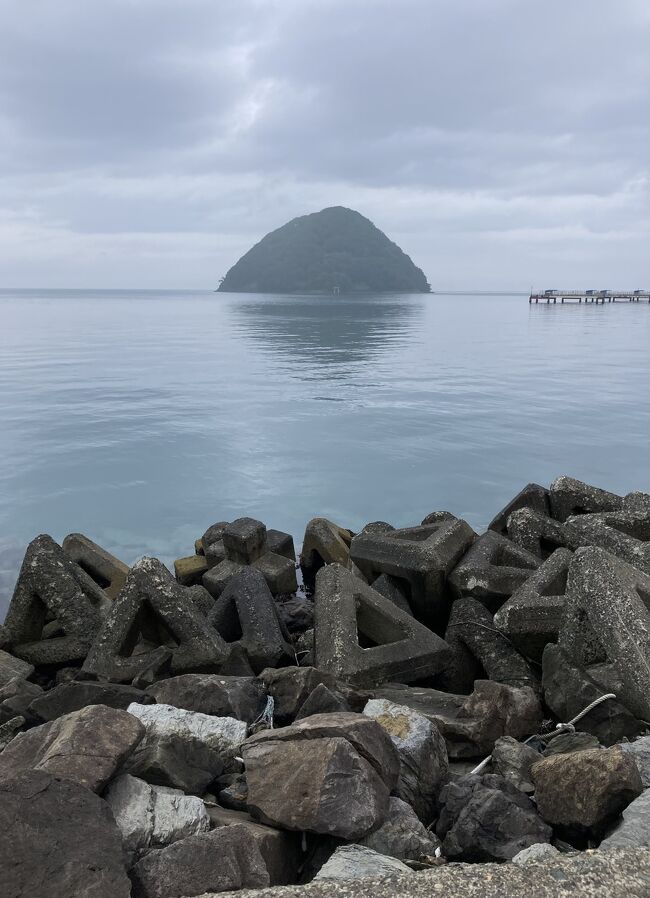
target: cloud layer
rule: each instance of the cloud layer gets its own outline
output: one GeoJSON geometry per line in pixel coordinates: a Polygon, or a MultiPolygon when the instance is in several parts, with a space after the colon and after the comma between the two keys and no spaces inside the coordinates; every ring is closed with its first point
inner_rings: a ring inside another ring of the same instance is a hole
{"type": "Polygon", "coordinates": [[[413,256],[435,288],[526,289],[530,286],[647,286],[650,63],[650,7],[645,0],[552,0],[534,4],[524,0],[247,0],[60,0],[0,1],[0,283],[7,286],[211,287],[252,243],[293,216],[336,204],[350,205],[368,216],[413,256]]]}

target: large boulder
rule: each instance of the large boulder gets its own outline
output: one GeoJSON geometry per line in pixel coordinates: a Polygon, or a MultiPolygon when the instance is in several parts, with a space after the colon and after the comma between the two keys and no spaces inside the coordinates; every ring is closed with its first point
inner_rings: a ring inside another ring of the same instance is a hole
{"type": "Polygon", "coordinates": [[[49,721],[91,705],[100,704],[119,709],[126,710],[130,704],[135,702],[143,704],[154,702],[153,698],[147,695],[144,691],[128,685],[88,681],[72,681],[66,683],[62,683],[34,698],[29,705],[30,712],[38,719],[44,722],[49,721]]]}
{"type": "Polygon", "coordinates": [[[242,749],[248,785],[248,805],[254,815],[264,822],[290,830],[300,830],[332,835],[351,840],[361,838],[381,825],[388,812],[390,791],[396,787],[399,771],[399,760],[392,742],[378,723],[364,716],[350,713],[334,713],[309,717],[290,727],[262,732],[246,741],[242,749]]]}
{"type": "Polygon", "coordinates": [[[440,727],[445,739],[450,759],[478,758],[491,753],[497,738],[508,735],[520,740],[538,732],[544,717],[538,697],[531,687],[514,687],[487,680],[477,680],[474,685],[474,691],[464,702],[453,719],[441,719],[440,727]]]}
{"type": "Polygon", "coordinates": [[[430,823],[434,815],[437,797],[443,782],[447,777],[449,767],[445,741],[436,725],[420,714],[405,706],[400,706],[383,699],[372,699],[365,707],[364,714],[378,722],[390,737],[398,753],[400,761],[400,773],[396,794],[410,804],[420,819],[426,824],[430,823]]]}
{"type": "Polygon", "coordinates": [[[145,732],[145,727],[128,712],[101,705],[92,705],[17,735],[0,755],[0,781],[29,769],[36,769],[73,780],[91,790],[99,792],[140,742],[145,732]]]}
{"type": "Polygon", "coordinates": [[[298,880],[299,872],[305,863],[305,855],[302,849],[300,834],[277,829],[257,822],[246,812],[224,808],[218,805],[210,804],[207,809],[213,829],[224,826],[243,825],[250,831],[257,843],[267,868],[271,886],[293,883],[298,880]]]}
{"type": "Polygon", "coordinates": [[[210,830],[210,820],[204,804],[199,798],[185,795],[179,790],[153,786],[133,776],[123,775],[114,780],[108,787],[105,796],[122,836],[124,848],[132,863],[151,849],[158,849],[191,835],[210,830]]]}
{"type": "MultiPolygon", "coordinates": [[[[600,697],[607,691],[584,668],[571,661],[567,654],[557,645],[548,644],[543,653],[543,673],[542,684],[545,703],[560,721],[569,721],[586,707],[600,697]]],[[[596,736],[603,745],[610,746],[625,738],[633,738],[641,733],[646,727],[617,699],[609,699],[596,706],[579,721],[581,729],[596,736]]]]}
{"type": "Polygon", "coordinates": [[[193,898],[208,892],[219,892],[251,888],[261,888],[269,885],[269,876],[260,850],[254,837],[245,826],[222,827],[207,833],[189,836],[160,850],[151,852],[139,861],[131,871],[134,898],[193,898]]]}
{"type": "Polygon", "coordinates": [[[595,749],[569,754],[556,755],[542,760],[532,768],[536,802],[540,813],[544,819],[555,827],[557,831],[569,837],[576,835],[598,835],[608,823],[642,792],[643,787],[637,767],[631,756],[614,747],[609,749],[595,749]]]}
{"type": "Polygon", "coordinates": [[[468,775],[443,787],[440,797],[442,808],[436,829],[437,834],[443,841],[443,854],[448,858],[473,861],[510,860],[523,849],[540,842],[549,842],[553,831],[540,817],[530,799],[500,776],[493,774],[481,775],[468,775]]]}
{"type": "Polygon", "coordinates": [[[122,767],[122,772],[131,774],[151,784],[176,789],[188,794],[201,795],[224,771],[224,762],[218,751],[199,739],[184,733],[163,733],[149,732],[122,767]]]}
{"type": "Polygon", "coordinates": [[[239,754],[240,746],[246,737],[247,729],[246,723],[230,717],[215,717],[210,715],[189,711],[164,704],[142,705],[136,703],[129,706],[128,712],[142,722],[146,730],[147,740],[153,740],[161,737],[174,736],[182,740],[197,740],[217,752],[226,764],[239,754]]]}
{"type": "Polygon", "coordinates": [[[129,898],[131,891],[124,865],[120,832],[106,803],[83,786],[41,770],[27,770],[10,779],[0,782],[0,894],[5,898],[95,898],[129,898]]]}
{"type": "Polygon", "coordinates": [[[251,677],[233,676],[225,676],[213,674],[186,674],[161,680],[148,687],[147,692],[156,702],[192,711],[219,717],[230,717],[251,723],[257,718],[264,706],[266,697],[264,685],[260,680],[251,677]]]}

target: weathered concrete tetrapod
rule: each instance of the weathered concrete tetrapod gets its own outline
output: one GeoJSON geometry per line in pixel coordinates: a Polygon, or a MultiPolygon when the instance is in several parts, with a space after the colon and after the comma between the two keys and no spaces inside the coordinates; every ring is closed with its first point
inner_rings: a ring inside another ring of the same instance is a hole
{"type": "Polygon", "coordinates": [[[340,565],[322,567],[317,576],[315,598],[315,646],[316,666],[331,673],[345,681],[358,685],[372,685],[388,680],[411,682],[440,672],[450,658],[450,650],[446,643],[439,637],[340,565]]]}
{"type": "Polygon", "coordinates": [[[89,652],[83,667],[83,672],[118,682],[129,682],[148,668],[161,651],[169,653],[171,672],[176,673],[196,671],[217,672],[229,653],[228,646],[187,597],[188,590],[177,583],[164,565],[156,559],[144,557],[133,566],[123,590],[113,604],[89,652]]]}
{"type": "Polygon", "coordinates": [[[525,581],[499,610],[494,617],[494,625],[510,639],[514,646],[526,656],[537,662],[541,662],[542,654],[547,643],[556,642],[564,615],[566,586],[569,566],[573,556],[571,550],[560,548],[555,550],[525,581]]]}
{"type": "Polygon", "coordinates": [[[584,547],[576,551],[569,568],[567,584],[565,625],[560,635],[559,644],[572,660],[583,666],[590,660],[593,647],[585,638],[584,621],[589,623],[609,661],[616,667],[622,686],[617,696],[637,717],[650,721],[650,577],[598,547],[584,547]]]}
{"type": "Polygon", "coordinates": [[[539,558],[496,532],[488,531],[475,541],[449,575],[448,580],[449,589],[456,598],[472,598],[478,600],[494,613],[510,595],[524,583],[539,566],[540,562],[539,558]]]}
{"type": "Polygon", "coordinates": [[[128,566],[99,545],[81,533],[71,533],[64,538],[62,545],[63,550],[68,557],[82,568],[104,591],[109,598],[113,599],[118,595],[126,580],[129,570],[128,566]]]}
{"type": "Polygon", "coordinates": [[[414,614],[427,625],[442,627],[448,611],[444,580],[475,539],[476,534],[466,522],[446,512],[439,512],[426,518],[427,523],[416,527],[390,530],[363,531],[351,541],[351,558],[370,583],[384,572],[402,580],[409,591],[407,597],[414,614]]]}
{"type": "Polygon", "coordinates": [[[549,498],[547,489],[535,483],[529,483],[518,493],[497,513],[488,526],[488,530],[496,532],[504,536],[508,536],[508,519],[513,511],[523,508],[527,508],[543,515],[550,515],[550,509],[549,498]]]}
{"type": "Polygon", "coordinates": [[[9,632],[14,655],[33,664],[63,665],[84,658],[101,625],[103,613],[111,603],[105,593],[89,575],[66,555],[61,547],[49,535],[41,535],[31,542],[27,549],[6,617],[5,626],[9,632]]]}

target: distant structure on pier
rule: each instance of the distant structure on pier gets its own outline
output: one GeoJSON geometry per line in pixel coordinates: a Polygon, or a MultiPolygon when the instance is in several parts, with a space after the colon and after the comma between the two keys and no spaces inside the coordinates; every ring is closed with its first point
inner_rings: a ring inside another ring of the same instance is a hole
{"type": "Polygon", "coordinates": [[[589,303],[602,304],[616,302],[640,302],[645,301],[650,302],[650,292],[641,290],[628,291],[596,290],[577,291],[573,290],[560,290],[550,289],[540,293],[530,292],[529,303],[557,304],[574,303],[589,303]]]}

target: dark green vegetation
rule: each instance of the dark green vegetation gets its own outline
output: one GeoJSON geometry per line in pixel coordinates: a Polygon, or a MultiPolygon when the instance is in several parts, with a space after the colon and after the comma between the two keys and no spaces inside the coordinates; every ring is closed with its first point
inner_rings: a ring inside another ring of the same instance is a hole
{"type": "Polygon", "coordinates": [[[338,206],[296,218],[266,236],[254,246],[230,269],[218,289],[227,292],[257,292],[298,294],[388,292],[431,292],[424,274],[405,253],[369,220],[354,210],[338,206]]]}

